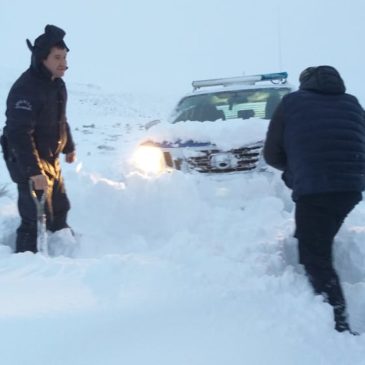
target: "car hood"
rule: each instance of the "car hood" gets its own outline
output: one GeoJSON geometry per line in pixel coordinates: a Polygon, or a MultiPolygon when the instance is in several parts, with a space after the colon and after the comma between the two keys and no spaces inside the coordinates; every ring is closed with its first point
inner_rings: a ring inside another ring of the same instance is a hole
{"type": "Polygon", "coordinates": [[[232,119],[224,121],[206,122],[198,122],[194,121],[180,122],[173,124],[166,122],[162,122],[155,126],[149,129],[147,134],[140,143],[152,142],[162,147],[201,147],[213,145],[220,149],[225,150],[233,149],[258,142],[265,139],[269,121],[257,118],[243,119],[232,119]]]}

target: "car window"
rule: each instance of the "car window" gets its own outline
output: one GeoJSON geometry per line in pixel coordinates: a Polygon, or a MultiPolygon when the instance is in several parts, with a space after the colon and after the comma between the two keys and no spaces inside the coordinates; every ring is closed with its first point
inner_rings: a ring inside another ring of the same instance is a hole
{"type": "Polygon", "coordinates": [[[267,119],[271,119],[273,112],[283,96],[291,91],[289,88],[263,88],[257,89],[219,92],[207,94],[192,95],[182,99],[175,109],[172,116],[172,122],[187,121],[210,121],[234,119],[248,119],[252,117],[267,119]]]}

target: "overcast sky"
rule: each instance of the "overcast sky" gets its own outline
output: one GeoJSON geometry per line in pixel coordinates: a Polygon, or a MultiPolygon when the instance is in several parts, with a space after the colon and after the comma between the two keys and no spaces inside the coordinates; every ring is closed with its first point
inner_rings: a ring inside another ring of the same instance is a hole
{"type": "Polygon", "coordinates": [[[251,0],[184,0],[180,2],[169,0],[81,0],[54,2],[42,0],[0,0],[0,38],[2,61],[0,80],[21,72],[29,65],[30,55],[25,43],[26,38],[33,40],[42,33],[46,24],[54,24],[63,28],[67,34],[65,40],[70,49],[69,58],[69,70],[65,78],[70,83],[85,82],[99,85],[109,90],[132,91],[153,90],[160,92],[167,90],[180,91],[191,91],[191,80],[281,71],[288,71],[291,81],[296,84],[299,72],[307,66],[329,64],[337,67],[344,78],[349,91],[357,95],[365,105],[364,70],[365,0],[344,0],[260,0],[255,3],[251,0]]]}

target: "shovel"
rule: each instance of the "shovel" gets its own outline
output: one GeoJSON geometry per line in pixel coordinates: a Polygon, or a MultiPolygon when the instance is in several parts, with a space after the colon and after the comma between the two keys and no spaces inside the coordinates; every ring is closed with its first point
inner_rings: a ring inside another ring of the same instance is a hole
{"type": "Polygon", "coordinates": [[[33,186],[33,182],[29,179],[29,184],[30,192],[36,206],[37,218],[37,251],[41,253],[46,256],[48,256],[48,244],[47,237],[46,222],[45,205],[47,196],[47,192],[43,191],[41,195],[38,197],[35,190],[33,186]]]}

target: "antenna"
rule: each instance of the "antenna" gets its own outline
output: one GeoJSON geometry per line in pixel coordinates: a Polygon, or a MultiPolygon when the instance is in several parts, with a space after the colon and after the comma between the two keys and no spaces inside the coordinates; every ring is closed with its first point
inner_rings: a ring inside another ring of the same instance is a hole
{"type": "Polygon", "coordinates": [[[281,27],[281,17],[280,4],[278,0],[277,7],[277,32],[278,50],[278,62],[279,70],[281,70],[283,69],[282,60],[282,46],[281,27]]]}

